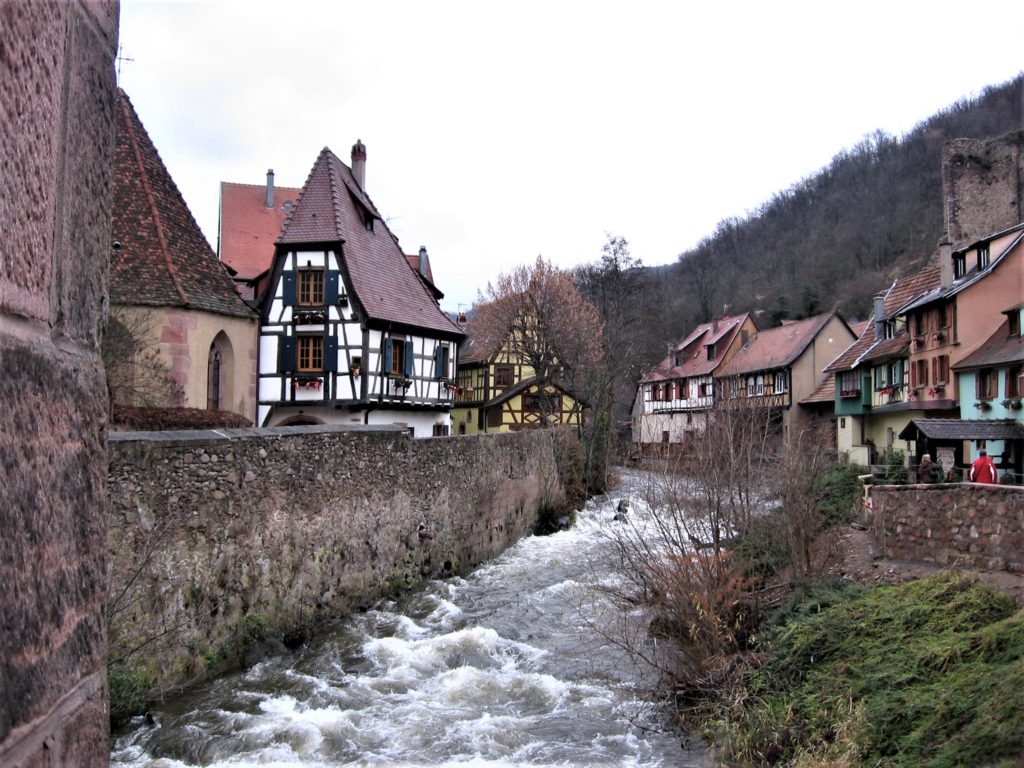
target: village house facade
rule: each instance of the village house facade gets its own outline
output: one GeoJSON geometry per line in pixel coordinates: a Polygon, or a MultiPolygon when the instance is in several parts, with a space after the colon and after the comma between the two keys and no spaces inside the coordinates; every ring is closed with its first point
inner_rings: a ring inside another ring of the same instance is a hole
{"type": "Polygon", "coordinates": [[[351,169],[327,148],[323,149],[283,226],[260,303],[261,318],[259,356],[259,425],[356,423],[402,425],[416,438],[450,434],[456,359],[464,333],[439,307],[431,281],[414,269],[364,190],[366,148],[359,141],[353,148],[351,169]]]}
{"type": "Polygon", "coordinates": [[[632,442],[647,452],[653,449],[671,450],[672,445],[683,448],[705,432],[707,414],[715,405],[714,380],[715,372],[728,362],[759,330],[748,313],[733,317],[726,317],[700,325],[687,336],[671,347],[659,365],[642,377],[637,393],[633,411],[632,442]]]}
{"type": "Polygon", "coordinates": [[[802,434],[823,425],[830,426],[834,415],[826,412],[822,419],[820,409],[806,404],[823,383],[823,369],[854,341],[854,333],[840,314],[832,312],[797,321],[789,321],[778,327],[758,332],[716,374],[716,396],[723,407],[755,407],[767,409],[775,414],[779,424],[783,441],[788,444],[801,439],[802,434]]]}
{"type": "Polygon", "coordinates": [[[457,377],[454,383],[455,405],[452,414],[453,430],[460,435],[517,431],[555,425],[582,426],[584,415],[583,405],[572,392],[557,382],[541,382],[530,364],[511,339],[512,329],[506,334],[487,334],[469,321],[463,323],[469,334],[459,358],[457,377]]]}
{"type": "Polygon", "coordinates": [[[113,318],[134,333],[144,335],[143,346],[156,350],[184,399],[180,402],[162,402],[160,393],[141,391],[128,385],[122,390],[133,391],[125,405],[182,405],[193,408],[229,411],[254,421],[256,417],[256,365],[257,313],[238,296],[230,275],[209,246],[126,94],[119,90],[115,116],[115,151],[110,294],[113,318]]]}

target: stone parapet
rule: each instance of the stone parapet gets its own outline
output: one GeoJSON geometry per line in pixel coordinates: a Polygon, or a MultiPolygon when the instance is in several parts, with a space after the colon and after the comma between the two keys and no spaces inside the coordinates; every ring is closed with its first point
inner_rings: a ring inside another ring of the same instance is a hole
{"type": "Polygon", "coordinates": [[[968,483],[929,485],[871,486],[871,511],[868,522],[879,543],[882,555],[888,558],[988,570],[1024,571],[1024,487],[968,483]]]}

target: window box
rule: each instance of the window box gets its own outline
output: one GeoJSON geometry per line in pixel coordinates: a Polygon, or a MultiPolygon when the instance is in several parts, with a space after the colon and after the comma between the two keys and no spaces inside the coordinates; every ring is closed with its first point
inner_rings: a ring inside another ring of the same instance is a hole
{"type": "Polygon", "coordinates": [[[1018,399],[1006,399],[1001,402],[1002,406],[1010,410],[1018,410],[1022,408],[1022,400],[1018,399]]]}
{"type": "Polygon", "coordinates": [[[304,376],[298,376],[293,379],[293,385],[295,389],[311,389],[320,390],[323,385],[323,378],[319,376],[314,377],[304,376]]]}
{"type": "Polygon", "coordinates": [[[856,398],[861,396],[861,390],[857,389],[853,389],[849,390],[842,390],[839,395],[843,398],[856,398]]]}
{"type": "Polygon", "coordinates": [[[325,312],[317,310],[296,310],[294,317],[294,321],[296,325],[323,325],[325,322],[325,312]]]}
{"type": "Polygon", "coordinates": [[[982,400],[984,401],[979,401],[974,404],[975,408],[979,409],[983,411],[991,410],[992,406],[991,402],[987,400],[982,400]]]}
{"type": "Polygon", "coordinates": [[[405,377],[400,376],[398,377],[393,377],[391,380],[394,386],[400,389],[406,389],[412,384],[412,380],[405,377]]]}
{"type": "Polygon", "coordinates": [[[943,341],[945,338],[945,334],[942,330],[934,332],[933,338],[937,341],[943,341]]]}

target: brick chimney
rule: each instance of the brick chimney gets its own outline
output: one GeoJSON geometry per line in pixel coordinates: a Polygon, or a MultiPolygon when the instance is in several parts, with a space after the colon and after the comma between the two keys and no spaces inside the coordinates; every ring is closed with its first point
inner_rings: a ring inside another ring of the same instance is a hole
{"type": "Polygon", "coordinates": [[[366,148],[358,138],[357,141],[353,146],[351,152],[351,169],[354,177],[361,189],[365,190],[365,178],[366,148]]]}
{"type": "Polygon", "coordinates": [[[420,246],[418,254],[418,266],[420,274],[425,277],[429,277],[429,264],[427,248],[424,246],[420,246]]]}
{"type": "Polygon", "coordinates": [[[274,208],[274,173],[273,169],[268,169],[266,179],[266,193],[265,206],[268,208],[274,208]]]}

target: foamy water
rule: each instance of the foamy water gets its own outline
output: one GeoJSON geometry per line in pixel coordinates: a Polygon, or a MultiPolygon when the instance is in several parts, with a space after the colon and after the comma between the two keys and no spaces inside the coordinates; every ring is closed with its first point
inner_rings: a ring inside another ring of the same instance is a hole
{"type": "Polygon", "coordinates": [[[139,722],[115,740],[111,765],[156,768],[190,768],[194,766],[664,766],[704,766],[705,755],[684,750],[681,736],[666,725],[664,716],[643,699],[648,684],[642,669],[605,637],[617,617],[594,597],[591,585],[616,581],[607,561],[607,531],[623,491],[600,503],[589,503],[574,529],[546,537],[528,537],[468,578],[429,583],[423,590],[346,621],[306,649],[266,661],[245,672],[219,679],[156,711],[152,726],[139,722]]]}

